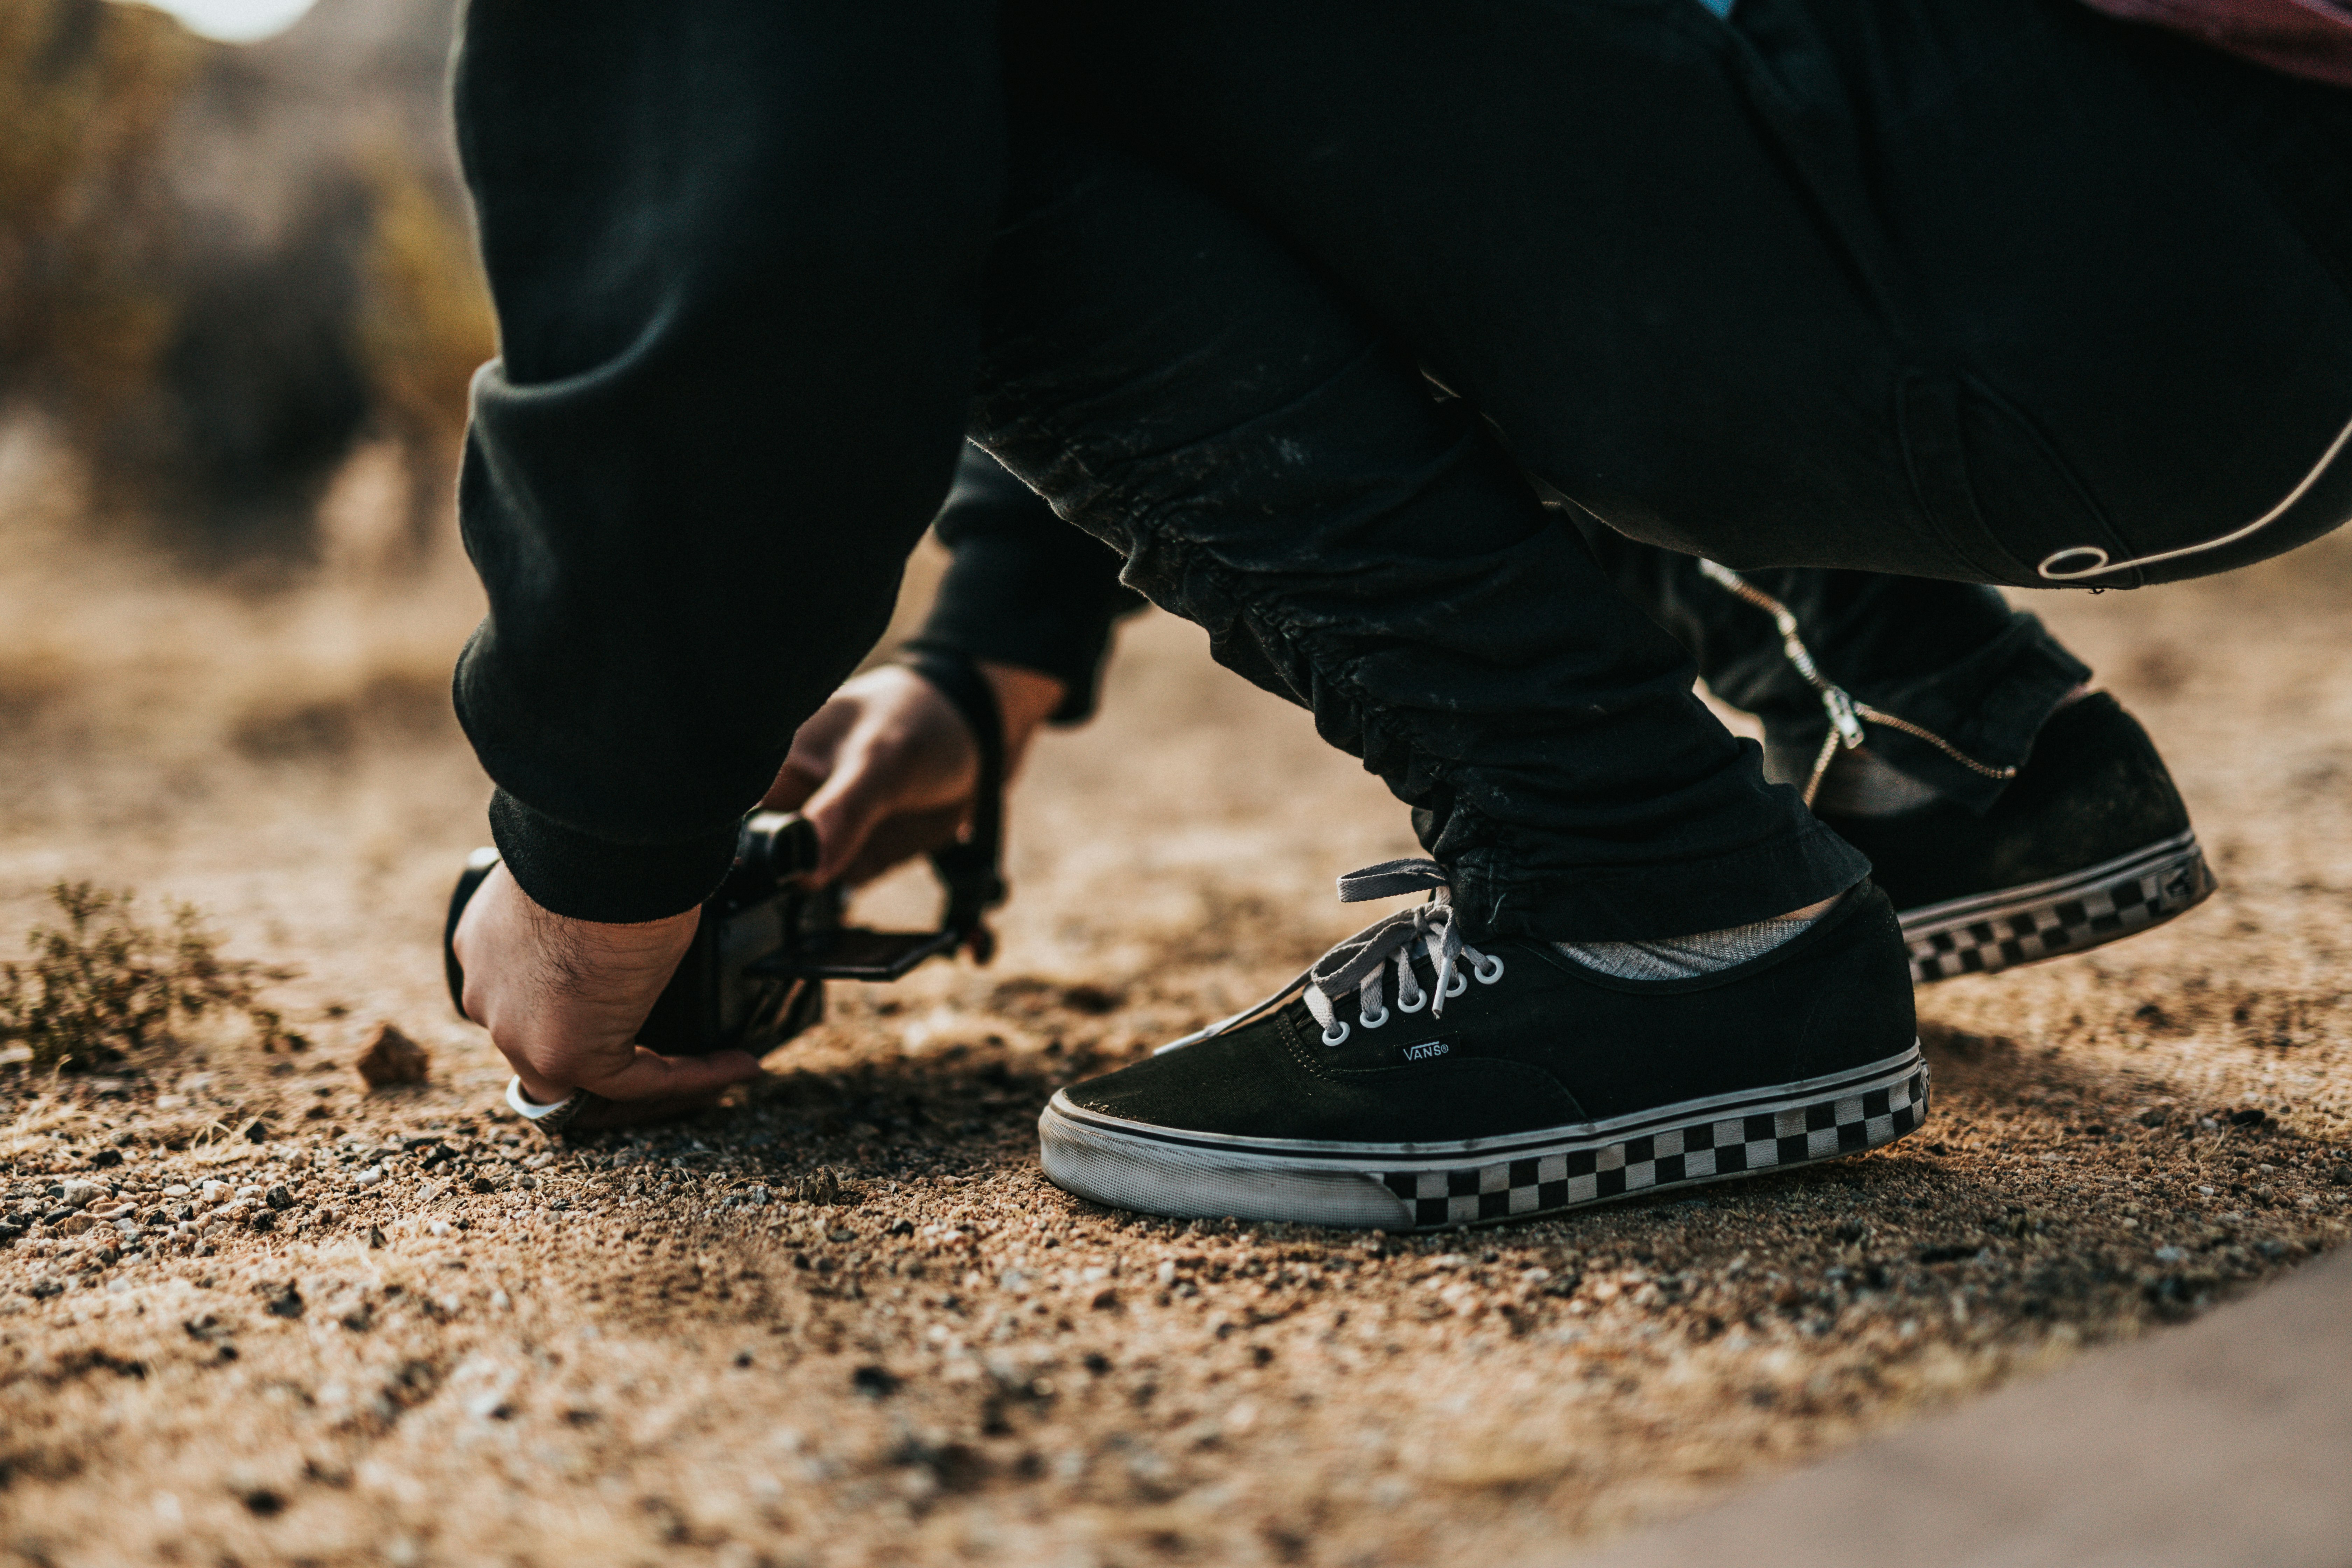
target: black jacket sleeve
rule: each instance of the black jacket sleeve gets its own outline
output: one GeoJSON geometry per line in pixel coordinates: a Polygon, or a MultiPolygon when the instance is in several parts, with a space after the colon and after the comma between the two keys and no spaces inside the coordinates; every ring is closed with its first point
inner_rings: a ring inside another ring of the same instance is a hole
{"type": "Polygon", "coordinates": [[[692,908],[727,872],[739,819],[772,780],[793,734],[882,635],[908,552],[947,493],[971,392],[979,278],[1001,201],[1003,153],[993,5],[946,0],[874,5],[798,0],[687,0],[654,7],[622,0],[474,0],[464,14],[455,85],[458,137],[500,332],[501,356],[478,374],[460,486],[460,524],[490,604],[457,670],[457,710],[497,791],[490,823],[509,867],[535,900],[562,914],[603,921],[647,921],[692,908]]]}
{"type": "Polygon", "coordinates": [[[1114,622],[1146,605],[1144,597],[1119,582],[1121,558],[1107,545],[1057,518],[1045,500],[977,447],[967,447],[948,503],[934,523],[935,532],[952,557],[926,622],[909,646],[946,650],[1039,671],[1062,680],[1067,692],[1052,722],[1077,723],[1092,716],[1114,622]]]}

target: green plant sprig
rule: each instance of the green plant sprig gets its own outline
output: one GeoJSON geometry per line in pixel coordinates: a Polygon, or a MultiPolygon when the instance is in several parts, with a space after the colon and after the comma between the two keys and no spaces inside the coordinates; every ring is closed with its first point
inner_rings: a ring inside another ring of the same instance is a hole
{"type": "Polygon", "coordinates": [[[257,1001],[262,984],[289,977],[288,972],[220,956],[217,936],[206,929],[200,910],[187,902],[169,904],[167,926],[144,925],[131,913],[136,895],[84,882],[57,884],[49,891],[64,922],[35,926],[27,937],[30,961],[0,963],[0,1041],[18,1041],[30,1048],[34,1066],[53,1066],[76,1057],[90,1063],[120,1059],[131,1050],[163,1042],[177,1021],[242,1012],[265,1050],[308,1044],[285,1027],[282,1014],[257,1001]]]}

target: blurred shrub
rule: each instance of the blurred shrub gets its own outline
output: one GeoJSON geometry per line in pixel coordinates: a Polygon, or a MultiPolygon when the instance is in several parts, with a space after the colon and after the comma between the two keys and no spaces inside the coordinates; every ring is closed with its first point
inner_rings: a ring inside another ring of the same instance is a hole
{"type": "Polygon", "coordinates": [[[160,12],[99,0],[0,0],[0,396],[43,408],[91,463],[100,510],[154,519],[202,557],[300,561],[312,552],[317,504],[337,466],[363,434],[393,438],[404,454],[415,553],[446,514],[468,376],[495,350],[492,322],[439,122],[436,60],[447,43],[446,0],[325,0],[302,26],[315,34],[243,49],[197,41],[160,12]],[[407,69],[377,69],[347,45],[354,19],[397,41],[407,69]]]}
{"type": "Polygon", "coordinates": [[[281,1016],[255,1001],[262,982],[286,976],[247,962],[224,960],[194,906],[174,905],[165,929],[142,924],[131,916],[132,896],[81,883],[53,887],[51,899],[65,917],[64,925],[36,927],[29,935],[30,963],[0,964],[0,1039],[29,1047],[35,1065],[99,1065],[121,1058],[130,1050],[162,1040],[174,1023],[212,1014],[243,1014],[267,1051],[282,1043],[299,1048],[307,1043],[285,1030],[281,1016]]]}
{"type": "Polygon", "coordinates": [[[152,391],[175,315],[173,245],[175,216],[157,157],[161,134],[209,48],[161,13],[94,0],[0,0],[0,386],[35,397],[61,416],[84,439],[94,438],[152,391]]]}
{"type": "Polygon", "coordinates": [[[372,395],[373,414],[383,433],[399,440],[410,468],[411,536],[420,547],[449,505],[473,373],[497,352],[495,321],[469,227],[455,203],[400,149],[380,145],[365,165],[373,221],[360,276],[360,358],[372,395]]]}

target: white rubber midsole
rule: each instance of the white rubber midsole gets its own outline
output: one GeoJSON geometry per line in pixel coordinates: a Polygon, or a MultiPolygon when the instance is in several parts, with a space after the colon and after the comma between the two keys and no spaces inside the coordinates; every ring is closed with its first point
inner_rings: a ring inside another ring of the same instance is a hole
{"type": "Polygon", "coordinates": [[[1058,1092],[1040,1118],[1041,1154],[1046,1175],[1068,1192],[1111,1206],[1163,1215],[1405,1230],[1519,1217],[1765,1172],[1879,1147],[1917,1128],[1927,1113],[1927,1073],[1916,1042],[1904,1053],[1846,1073],[1692,1100],[1620,1118],[1500,1137],[1452,1142],[1344,1143],[1231,1137],[1161,1127],[1084,1110],[1058,1092]]]}
{"type": "Polygon", "coordinates": [[[1990,973],[2025,963],[2084,951],[2170,919],[2202,901],[2216,886],[2192,830],[2063,878],[2006,889],[1899,912],[1915,984],[1969,973],[1990,973]]]}

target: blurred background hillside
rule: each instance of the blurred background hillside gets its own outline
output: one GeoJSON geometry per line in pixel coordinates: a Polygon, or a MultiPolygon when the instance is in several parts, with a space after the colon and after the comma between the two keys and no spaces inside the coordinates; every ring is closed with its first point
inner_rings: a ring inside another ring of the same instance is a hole
{"type": "Polygon", "coordinates": [[[476,267],[442,100],[455,0],[323,0],[281,35],[245,46],[200,38],[162,11],[105,0],[0,0],[0,424],[42,447],[48,481],[73,484],[85,526],[163,542],[182,563],[262,585],[298,578],[331,547],[320,519],[332,483],[359,453],[375,449],[366,553],[375,570],[421,567],[445,523],[467,376],[494,352],[493,328],[476,267]]]}

